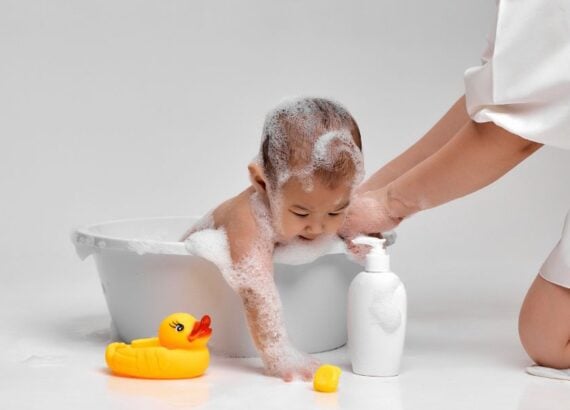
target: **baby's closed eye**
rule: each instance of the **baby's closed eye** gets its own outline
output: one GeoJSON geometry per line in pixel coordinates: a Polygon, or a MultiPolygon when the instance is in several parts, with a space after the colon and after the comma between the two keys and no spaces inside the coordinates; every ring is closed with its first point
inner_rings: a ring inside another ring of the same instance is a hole
{"type": "Polygon", "coordinates": [[[308,216],[310,214],[306,213],[299,213],[301,212],[289,211],[293,214],[299,217],[304,218],[308,216]]]}

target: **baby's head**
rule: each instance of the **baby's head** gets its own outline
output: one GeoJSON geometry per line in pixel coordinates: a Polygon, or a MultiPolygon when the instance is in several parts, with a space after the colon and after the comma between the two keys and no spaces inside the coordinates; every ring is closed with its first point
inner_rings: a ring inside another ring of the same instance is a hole
{"type": "Polygon", "coordinates": [[[343,222],[353,189],[361,180],[364,174],[360,132],[356,122],[347,110],[336,102],[320,98],[301,98],[282,103],[266,115],[260,152],[255,163],[250,164],[249,169],[253,185],[269,205],[274,228],[282,240],[290,240],[296,237],[310,241],[323,234],[335,234],[343,222]]]}

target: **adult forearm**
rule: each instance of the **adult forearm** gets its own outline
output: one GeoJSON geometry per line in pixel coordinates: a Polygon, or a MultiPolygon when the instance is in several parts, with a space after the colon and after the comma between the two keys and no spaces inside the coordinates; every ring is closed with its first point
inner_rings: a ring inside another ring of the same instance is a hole
{"type": "Polygon", "coordinates": [[[384,192],[391,217],[398,219],[404,218],[417,211],[431,208],[476,191],[498,179],[543,145],[526,140],[491,123],[479,124],[469,120],[453,138],[438,151],[410,170],[389,184],[384,192]]]}
{"type": "Polygon", "coordinates": [[[417,165],[436,152],[450,140],[470,119],[465,108],[465,97],[461,96],[441,119],[420,139],[413,145],[400,155],[391,161],[375,173],[358,188],[358,192],[365,192],[382,188],[417,165]]]}

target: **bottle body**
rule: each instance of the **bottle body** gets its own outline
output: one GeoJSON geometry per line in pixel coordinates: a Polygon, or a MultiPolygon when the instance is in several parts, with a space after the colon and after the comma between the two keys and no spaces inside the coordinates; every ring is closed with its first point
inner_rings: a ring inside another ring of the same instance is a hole
{"type": "Polygon", "coordinates": [[[407,318],[407,298],[404,286],[400,279],[392,272],[368,272],[364,271],[356,276],[349,287],[347,321],[348,329],[348,347],[354,373],[369,376],[395,376],[399,373],[404,344],[407,318]]]}

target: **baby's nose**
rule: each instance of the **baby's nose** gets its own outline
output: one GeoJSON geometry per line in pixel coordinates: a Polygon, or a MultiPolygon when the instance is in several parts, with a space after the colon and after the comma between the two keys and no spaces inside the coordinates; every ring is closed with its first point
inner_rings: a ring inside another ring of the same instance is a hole
{"type": "Polygon", "coordinates": [[[313,235],[317,235],[323,233],[324,229],[324,224],[320,221],[315,221],[308,225],[306,229],[309,233],[313,235]]]}

